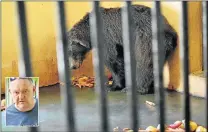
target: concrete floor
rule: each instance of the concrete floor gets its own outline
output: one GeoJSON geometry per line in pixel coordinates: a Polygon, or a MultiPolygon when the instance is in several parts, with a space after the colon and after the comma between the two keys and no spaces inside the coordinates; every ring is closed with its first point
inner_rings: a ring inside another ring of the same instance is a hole
{"type": "MultiPolygon", "coordinates": [[[[55,86],[45,87],[40,89],[40,108],[39,112],[40,116],[39,115],[40,123],[39,130],[46,132],[47,131],[55,131],[59,132],[62,131],[66,131],[66,124],[63,112],[61,108],[60,91],[59,85],[53,85],[55,86]]],[[[93,90],[80,90],[75,90],[76,112],[75,111],[76,117],[76,125],[79,131],[99,131],[99,125],[100,125],[98,109],[96,97],[93,90]]],[[[116,92],[112,92],[108,94],[109,96],[109,113],[110,117],[109,118],[110,130],[113,130],[113,128],[118,126],[122,128],[129,127],[130,118],[126,95],[125,93],[116,92]]],[[[183,98],[182,94],[173,92],[166,92],[166,116],[167,114],[166,120],[167,124],[173,123],[177,120],[181,120],[185,118],[183,118],[183,98]]],[[[140,127],[145,128],[150,125],[157,126],[158,122],[157,121],[158,118],[156,108],[145,104],[146,100],[154,102],[154,95],[141,95],[139,99],[140,107],[139,115],[140,121],[140,127]]],[[[196,122],[201,125],[205,125],[205,99],[198,98],[194,97],[191,97],[191,113],[192,119],[196,122]]],[[[21,128],[3,127],[2,131],[27,131],[27,128],[21,128]]]]}

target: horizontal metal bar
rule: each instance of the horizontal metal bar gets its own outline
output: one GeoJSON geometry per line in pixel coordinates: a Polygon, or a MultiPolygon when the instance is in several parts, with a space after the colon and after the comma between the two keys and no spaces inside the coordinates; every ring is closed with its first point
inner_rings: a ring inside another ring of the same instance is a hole
{"type": "Polygon", "coordinates": [[[131,121],[131,127],[134,131],[138,131],[138,129],[139,121],[137,112],[138,104],[136,80],[136,70],[135,51],[135,39],[133,35],[134,29],[133,20],[131,16],[131,9],[130,11],[131,5],[131,1],[126,1],[125,3],[124,1],[124,6],[122,10],[122,26],[123,44],[124,52],[125,74],[126,86],[128,89],[127,94],[128,92],[128,100],[130,104],[130,111],[131,117],[130,115],[131,121]]]}
{"type": "MultiPolygon", "coordinates": [[[[19,76],[22,77],[33,77],[32,72],[30,60],[30,53],[28,37],[27,32],[26,14],[25,13],[25,5],[23,1],[20,1],[16,3],[17,5],[17,17],[19,36],[19,54],[20,52],[19,59],[19,76]]],[[[36,132],[38,131],[37,127],[31,127],[29,128],[31,132],[36,132]]]]}
{"type": "Polygon", "coordinates": [[[56,3],[57,11],[57,50],[57,59],[59,76],[59,80],[65,84],[61,86],[61,97],[62,107],[64,108],[64,112],[66,115],[67,127],[67,131],[71,131],[75,132],[76,130],[74,112],[74,96],[71,85],[71,81],[70,76],[71,78],[71,72],[69,68],[70,63],[68,59],[68,48],[66,34],[65,12],[65,10],[64,1],[59,1],[56,3]]]}
{"type": "Polygon", "coordinates": [[[104,41],[102,31],[103,31],[103,27],[101,15],[102,15],[100,12],[100,2],[98,1],[93,1],[92,4],[92,11],[90,15],[90,24],[91,36],[91,40],[93,48],[93,63],[95,75],[95,82],[96,80],[95,88],[96,92],[98,95],[99,99],[98,106],[99,104],[99,109],[101,120],[101,131],[105,132],[109,131],[108,116],[108,109],[107,105],[108,103],[107,96],[105,88],[104,82],[108,81],[107,80],[104,73],[104,50],[103,52],[104,45],[104,41]]]}
{"type": "Polygon", "coordinates": [[[207,131],[208,129],[208,37],[207,39],[208,31],[208,12],[207,14],[208,10],[208,1],[204,1],[202,2],[203,16],[203,27],[202,25],[203,29],[203,54],[204,70],[206,81],[205,80],[206,86],[206,121],[207,131]]]}
{"type": "Polygon", "coordinates": [[[158,111],[160,113],[158,116],[158,120],[160,124],[160,131],[163,132],[165,131],[165,126],[164,128],[165,122],[165,99],[164,95],[163,76],[163,63],[165,58],[164,57],[164,38],[163,21],[161,12],[160,1],[155,1],[152,10],[152,48],[153,64],[154,82],[155,94],[156,98],[155,98],[157,103],[159,104],[158,111]]]}
{"type": "Polygon", "coordinates": [[[185,122],[185,126],[186,132],[190,132],[190,128],[189,123],[191,117],[190,116],[190,111],[191,113],[190,106],[189,88],[189,56],[189,52],[188,43],[189,45],[188,36],[188,30],[189,32],[188,25],[188,6],[187,1],[182,1],[182,12],[181,16],[180,31],[181,35],[180,40],[180,57],[182,68],[181,66],[183,80],[184,94],[184,108],[185,122]]]}

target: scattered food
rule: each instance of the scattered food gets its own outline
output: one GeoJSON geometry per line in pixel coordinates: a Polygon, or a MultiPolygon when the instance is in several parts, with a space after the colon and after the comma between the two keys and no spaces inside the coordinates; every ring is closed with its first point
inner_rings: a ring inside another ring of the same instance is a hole
{"type": "MultiPolygon", "coordinates": [[[[183,121],[177,121],[174,123],[169,125],[165,125],[165,132],[185,132],[185,126],[184,128],[185,124],[184,125],[185,121],[186,120],[181,120],[183,121]]],[[[191,132],[207,132],[207,129],[204,127],[199,125],[198,126],[196,122],[192,121],[190,121],[190,128],[191,132]]],[[[146,129],[138,129],[138,132],[159,132],[160,130],[160,123],[157,127],[152,126],[148,126],[146,129]]],[[[134,131],[129,128],[125,128],[124,127],[123,132],[132,132],[134,131]]],[[[116,128],[114,128],[114,132],[118,132],[119,131],[118,126],[116,130],[116,128]]]]}
{"type": "MultiPolygon", "coordinates": [[[[93,88],[95,84],[95,78],[94,77],[90,77],[83,75],[79,77],[72,77],[71,80],[72,85],[79,88],[88,87],[89,88],[93,88]]],[[[112,76],[110,73],[108,76],[108,80],[107,84],[110,85],[112,85],[113,81],[112,80],[112,76]]],[[[62,82],[59,83],[62,85],[64,85],[64,83],[62,82]]]]}
{"type": "Polygon", "coordinates": [[[168,126],[168,128],[170,128],[175,129],[180,127],[182,123],[181,121],[176,121],[175,123],[168,126]]]}
{"type": "Polygon", "coordinates": [[[203,126],[198,126],[196,130],[196,132],[207,132],[206,128],[202,127],[203,126]]]}
{"type": "Polygon", "coordinates": [[[127,132],[132,129],[126,128],[125,129],[124,127],[123,132],[127,132]]]}
{"type": "Polygon", "coordinates": [[[109,81],[108,84],[111,85],[112,85],[113,81],[109,81]]]}
{"type": "Polygon", "coordinates": [[[94,77],[80,76],[82,77],[72,77],[71,82],[72,80],[72,85],[76,86],[80,88],[86,87],[93,88],[94,86],[94,77]]]}
{"type": "Polygon", "coordinates": [[[147,104],[151,106],[155,106],[155,103],[148,101],[146,101],[146,105],[147,104]]]}
{"type": "Polygon", "coordinates": [[[117,127],[113,129],[113,132],[119,132],[119,128],[117,127]]]}
{"type": "Polygon", "coordinates": [[[148,131],[153,132],[157,132],[158,130],[158,129],[152,126],[150,126],[145,129],[148,131]]]}
{"type": "MultiPolygon", "coordinates": [[[[192,121],[189,122],[190,126],[190,129],[192,132],[196,130],[198,125],[196,125],[198,124],[192,121]]],[[[182,123],[181,128],[183,128],[184,130],[185,126],[185,120],[182,120],[182,123]]]]}

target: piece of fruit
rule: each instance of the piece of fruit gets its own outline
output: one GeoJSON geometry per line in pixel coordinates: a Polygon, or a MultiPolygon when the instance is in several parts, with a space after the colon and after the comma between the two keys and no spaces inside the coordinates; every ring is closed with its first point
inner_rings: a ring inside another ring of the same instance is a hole
{"type": "Polygon", "coordinates": [[[195,131],[198,125],[196,125],[198,124],[192,121],[190,121],[190,123],[191,131],[195,131]]]}
{"type": "Polygon", "coordinates": [[[111,85],[112,85],[113,81],[109,81],[108,84],[111,85]]]}
{"type": "Polygon", "coordinates": [[[158,132],[158,129],[152,126],[148,126],[146,129],[147,131],[152,132],[158,132]]]}
{"type": "MultiPolygon", "coordinates": [[[[192,121],[189,122],[190,126],[190,130],[192,131],[195,131],[198,125],[194,122],[192,121]]],[[[185,130],[185,120],[182,120],[183,126],[185,130]]]]}
{"type": "Polygon", "coordinates": [[[146,105],[147,104],[151,106],[155,106],[155,103],[148,101],[146,101],[146,105]]]}
{"type": "Polygon", "coordinates": [[[125,128],[124,127],[123,132],[127,132],[127,131],[132,129],[129,128],[125,128]]]}
{"type": "Polygon", "coordinates": [[[117,127],[113,129],[114,132],[118,132],[119,130],[119,128],[117,127]]]}
{"type": "Polygon", "coordinates": [[[168,126],[168,128],[170,128],[174,129],[179,128],[182,123],[183,122],[175,122],[175,123],[168,126]]]}
{"type": "Polygon", "coordinates": [[[112,79],[112,75],[110,74],[108,74],[108,80],[111,80],[112,79]]]}
{"type": "Polygon", "coordinates": [[[184,126],[182,121],[177,121],[173,123],[176,124],[181,123],[181,124],[178,128],[184,129],[184,126]]]}
{"type": "Polygon", "coordinates": [[[196,130],[196,132],[207,132],[206,128],[202,127],[203,126],[198,126],[196,130]]]}
{"type": "Polygon", "coordinates": [[[182,121],[175,121],[174,124],[182,123],[182,121]]]}

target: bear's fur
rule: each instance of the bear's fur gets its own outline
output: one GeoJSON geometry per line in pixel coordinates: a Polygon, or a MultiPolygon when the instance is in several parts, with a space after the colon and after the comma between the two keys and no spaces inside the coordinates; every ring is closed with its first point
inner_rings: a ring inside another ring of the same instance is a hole
{"type": "MultiPolygon", "coordinates": [[[[139,5],[131,5],[131,11],[135,28],[134,29],[133,35],[135,35],[135,44],[136,66],[136,71],[137,91],[142,94],[153,93],[154,91],[153,63],[152,54],[152,40],[151,17],[151,8],[145,6],[139,5]]],[[[125,80],[124,61],[123,46],[122,33],[122,29],[121,8],[111,8],[107,9],[101,7],[101,16],[103,22],[104,36],[104,52],[105,64],[112,74],[113,78],[113,85],[109,87],[111,91],[118,90],[125,90],[125,80]]],[[[76,69],[80,67],[86,53],[92,49],[90,34],[89,12],[79,22],[75,24],[71,30],[67,34],[70,53],[69,57],[72,63],[71,68],[76,69]]],[[[165,52],[165,62],[174,50],[177,44],[177,35],[175,31],[168,23],[165,17],[163,16],[165,37],[164,36],[165,52]]]]}

